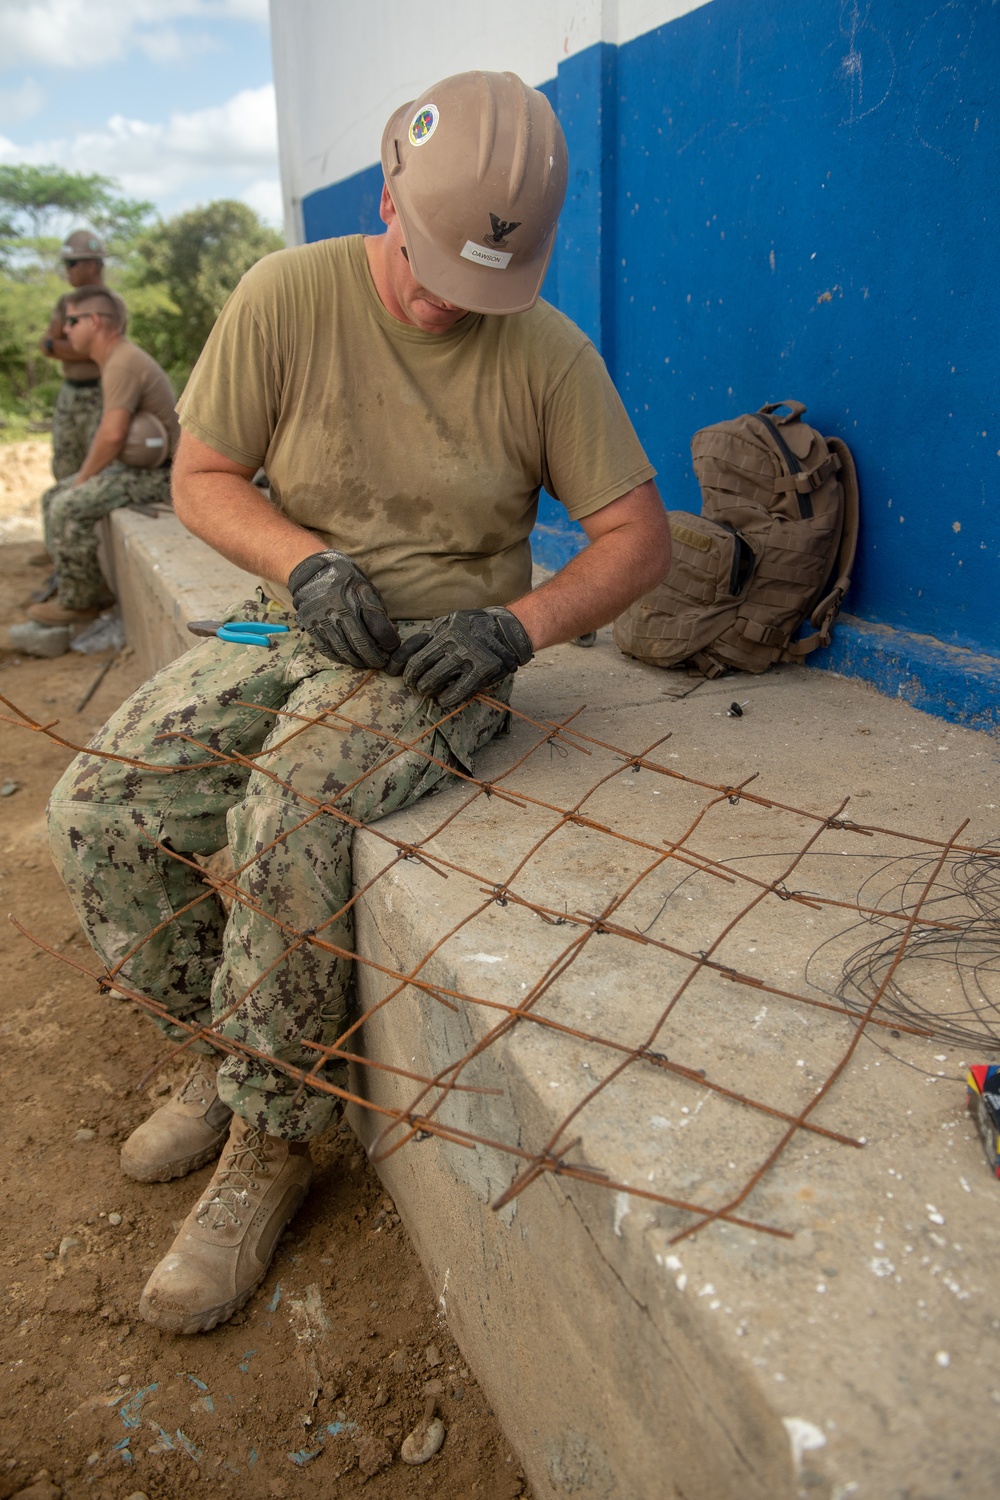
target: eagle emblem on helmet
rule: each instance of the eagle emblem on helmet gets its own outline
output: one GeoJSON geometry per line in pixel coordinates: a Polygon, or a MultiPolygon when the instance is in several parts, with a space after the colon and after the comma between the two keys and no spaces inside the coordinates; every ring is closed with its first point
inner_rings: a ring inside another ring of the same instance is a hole
{"type": "Polygon", "coordinates": [[[492,233],[485,236],[483,243],[505,249],[507,242],[507,237],[520,226],[522,221],[506,221],[491,212],[490,217],[492,228],[492,233]]]}

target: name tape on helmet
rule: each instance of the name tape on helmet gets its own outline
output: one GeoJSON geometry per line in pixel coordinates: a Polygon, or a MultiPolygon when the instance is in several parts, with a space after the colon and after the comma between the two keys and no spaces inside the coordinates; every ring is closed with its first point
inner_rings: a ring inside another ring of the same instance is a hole
{"type": "Polygon", "coordinates": [[[512,258],[512,252],[506,252],[487,247],[469,240],[460,252],[460,256],[478,264],[497,269],[506,269],[512,258]]]}

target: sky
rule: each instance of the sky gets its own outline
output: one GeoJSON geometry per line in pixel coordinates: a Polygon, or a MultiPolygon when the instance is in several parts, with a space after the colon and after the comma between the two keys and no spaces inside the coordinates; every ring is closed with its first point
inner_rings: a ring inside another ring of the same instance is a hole
{"type": "Polygon", "coordinates": [[[126,197],[150,200],[163,218],[218,198],[236,198],[248,204],[274,227],[282,220],[267,0],[0,0],[0,164],[50,164],[116,179],[126,197]]]}

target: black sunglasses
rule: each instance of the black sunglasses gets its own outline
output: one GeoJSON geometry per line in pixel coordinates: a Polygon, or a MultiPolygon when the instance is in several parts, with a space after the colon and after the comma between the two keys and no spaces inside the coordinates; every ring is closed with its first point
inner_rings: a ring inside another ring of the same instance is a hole
{"type": "Polygon", "coordinates": [[[64,319],[64,326],[72,328],[83,319],[89,317],[99,316],[99,314],[93,313],[67,316],[64,319]]]}

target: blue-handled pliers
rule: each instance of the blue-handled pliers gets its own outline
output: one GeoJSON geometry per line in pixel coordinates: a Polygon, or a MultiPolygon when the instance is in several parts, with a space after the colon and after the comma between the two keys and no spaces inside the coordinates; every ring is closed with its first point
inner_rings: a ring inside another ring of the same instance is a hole
{"type": "Polygon", "coordinates": [[[234,644],[273,647],[275,643],[270,639],[270,635],[287,633],[290,627],[285,624],[262,621],[234,621],[223,623],[216,621],[196,621],[187,623],[187,630],[196,636],[209,637],[213,636],[223,641],[234,644]]]}

